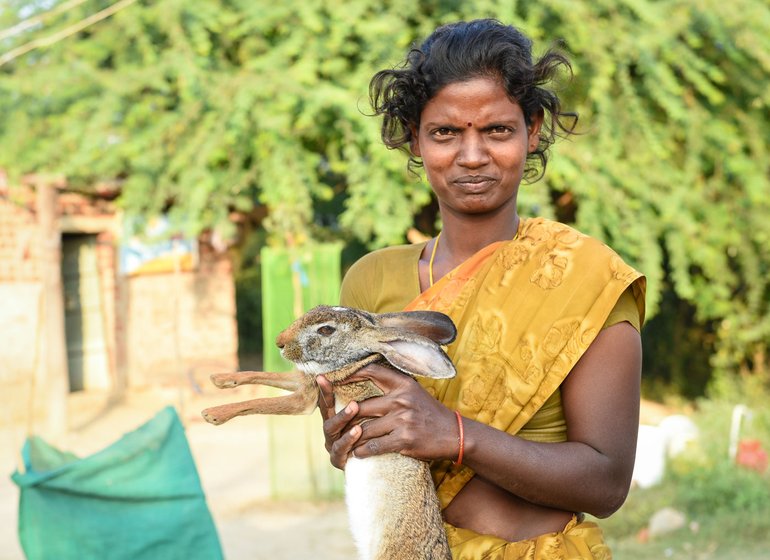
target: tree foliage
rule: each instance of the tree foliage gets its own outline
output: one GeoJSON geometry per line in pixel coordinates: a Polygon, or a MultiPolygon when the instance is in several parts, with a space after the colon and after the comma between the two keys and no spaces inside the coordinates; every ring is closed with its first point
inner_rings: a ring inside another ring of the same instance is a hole
{"type": "MultiPolygon", "coordinates": [[[[770,8],[765,0],[543,0],[537,3],[512,0],[434,0],[266,2],[262,0],[138,0],[105,19],[47,47],[36,49],[0,66],[0,166],[17,176],[32,171],[64,174],[72,186],[86,190],[103,181],[120,181],[120,203],[131,215],[148,216],[167,210],[175,225],[191,234],[212,227],[230,235],[229,212],[265,204],[269,213],[264,225],[273,241],[297,243],[320,238],[357,238],[372,247],[401,241],[414,216],[429,202],[429,188],[406,173],[406,158],[380,146],[378,121],[368,117],[367,82],[375,70],[398,64],[410,46],[439,24],[457,19],[491,16],[522,27],[542,50],[558,40],[574,62],[574,80],[562,90],[566,107],[580,112],[579,135],[556,146],[544,181],[522,187],[521,211],[559,217],[606,241],[649,277],[649,316],[654,316],[665,290],[691,305],[698,321],[714,327],[717,367],[768,368],[766,350],[770,341],[770,159],[770,8]],[[324,213],[330,202],[345,205],[340,215],[324,213]]],[[[114,3],[101,0],[79,2],[29,28],[0,39],[0,54],[65,29],[114,3]]],[[[9,0],[0,13],[0,28],[8,28],[65,2],[9,0]]]]}

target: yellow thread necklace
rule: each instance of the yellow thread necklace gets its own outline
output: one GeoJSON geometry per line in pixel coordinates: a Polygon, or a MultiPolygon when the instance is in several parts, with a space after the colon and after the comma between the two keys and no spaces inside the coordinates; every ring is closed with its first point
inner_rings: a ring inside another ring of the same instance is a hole
{"type": "Polygon", "coordinates": [[[429,285],[431,288],[434,284],[434,280],[433,267],[437,249],[439,240],[441,235],[441,231],[437,236],[432,249],[431,256],[429,262],[429,285]]]}
{"type": "MultiPolygon", "coordinates": [[[[442,232],[439,232],[434,243],[429,261],[429,285],[431,288],[434,284],[434,277],[433,270],[434,262],[440,237],[442,232]]],[[[512,240],[513,241],[517,239],[519,232],[517,226],[517,230],[512,240]]]]}

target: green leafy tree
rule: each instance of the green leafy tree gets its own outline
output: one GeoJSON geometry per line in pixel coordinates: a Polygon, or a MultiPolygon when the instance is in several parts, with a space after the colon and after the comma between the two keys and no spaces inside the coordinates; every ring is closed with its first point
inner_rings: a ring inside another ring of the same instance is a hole
{"type": "Polygon", "coordinates": [[[267,207],[265,226],[272,243],[304,243],[314,239],[356,239],[372,247],[398,242],[430,199],[429,188],[406,172],[405,158],[380,146],[378,121],[368,117],[367,84],[374,71],[397,64],[411,45],[444,21],[489,16],[523,27],[541,50],[558,39],[574,61],[574,80],[562,91],[568,107],[580,113],[579,136],[556,145],[546,178],[521,190],[522,212],[554,216],[606,241],[649,277],[649,317],[655,316],[666,292],[692,309],[694,320],[713,336],[713,364],[722,369],[767,370],[770,339],[770,182],[768,148],[770,137],[770,8],[765,0],[545,0],[536,3],[511,0],[436,0],[267,2],[246,0],[123,0],[7,1],[0,15],[0,97],[0,165],[15,177],[32,171],[64,174],[72,188],[88,191],[106,183],[120,185],[120,204],[130,214],[147,217],[166,211],[178,228],[192,235],[208,227],[233,235],[229,213],[267,207]]]}

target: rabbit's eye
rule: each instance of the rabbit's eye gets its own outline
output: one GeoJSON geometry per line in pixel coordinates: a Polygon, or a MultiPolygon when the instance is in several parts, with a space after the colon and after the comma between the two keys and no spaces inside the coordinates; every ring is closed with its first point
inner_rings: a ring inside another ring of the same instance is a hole
{"type": "Polygon", "coordinates": [[[323,325],[317,329],[317,333],[323,336],[329,336],[334,333],[336,329],[334,327],[327,325],[323,325]]]}

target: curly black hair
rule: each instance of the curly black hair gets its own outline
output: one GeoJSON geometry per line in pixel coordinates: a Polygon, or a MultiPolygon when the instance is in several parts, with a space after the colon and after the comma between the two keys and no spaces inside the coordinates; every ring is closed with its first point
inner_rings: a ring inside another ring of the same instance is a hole
{"type": "Polygon", "coordinates": [[[572,68],[568,58],[551,48],[539,60],[532,62],[532,41],[516,28],[492,19],[480,19],[440,26],[418,47],[412,48],[401,67],[379,71],[373,77],[369,86],[370,101],[375,115],[383,115],[381,135],[386,147],[404,149],[410,156],[408,166],[410,170],[423,164],[409,149],[412,138],[412,128],[418,129],[423,108],[444,86],[478,77],[490,76],[500,80],[511,99],[520,105],[529,126],[533,116],[543,113],[544,121],[540,131],[540,142],[536,151],[528,155],[524,178],[536,180],[543,176],[547,162],[549,146],[560,136],[567,136],[573,133],[577,122],[577,113],[562,112],[560,99],[555,92],[543,87],[554,79],[561,68],[565,68],[571,77],[572,68]]]}

